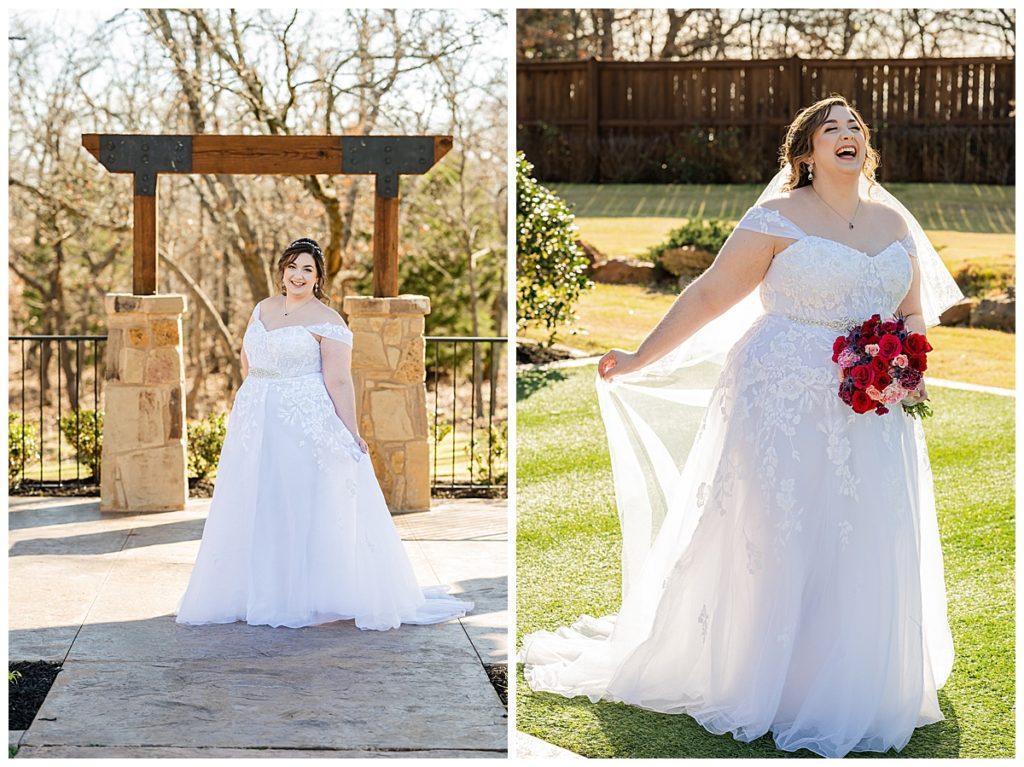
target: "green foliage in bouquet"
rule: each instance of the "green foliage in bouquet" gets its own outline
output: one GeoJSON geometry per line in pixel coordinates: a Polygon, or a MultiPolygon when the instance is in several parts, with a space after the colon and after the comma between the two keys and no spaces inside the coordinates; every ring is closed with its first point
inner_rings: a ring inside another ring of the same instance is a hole
{"type": "Polygon", "coordinates": [[[205,479],[216,469],[225,438],[227,413],[217,413],[209,415],[202,419],[187,422],[188,450],[188,464],[189,476],[193,478],[205,479]]]}
{"type": "Polygon", "coordinates": [[[521,326],[536,324],[548,329],[552,342],[558,325],[571,323],[575,318],[573,307],[583,292],[592,288],[593,284],[586,274],[588,262],[577,242],[577,231],[573,216],[566,202],[531,177],[533,167],[521,152],[517,154],[516,177],[516,196],[517,288],[518,322],[521,326]]]}
{"type": "Polygon", "coordinates": [[[22,423],[18,415],[9,412],[9,486],[16,485],[24,465],[40,459],[40,449],[38,429],[34,423],[22,423]]]}
{"type": "Polygon", "coordinates": [[[103,432],[103,411],[84,409],[61,416],[60,427],[62,433],[69,444],[75,447],[78,461],[88,467],[92,476],[98,480],[100,476],[101,466],[101,455],[103,432]]]}

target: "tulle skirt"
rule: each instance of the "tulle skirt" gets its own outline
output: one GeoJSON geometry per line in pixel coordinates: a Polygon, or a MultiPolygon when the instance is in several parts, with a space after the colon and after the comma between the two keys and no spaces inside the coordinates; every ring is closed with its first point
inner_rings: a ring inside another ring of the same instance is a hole
{"type": "Polygon", "coordinates": [[[710,731],[750,742],[770,731],[781,750],[807,749],[825,756],[842,756],[851,751],[902,749],[916,727],[943,719],[935,693],[949,674],[952,658],[930,470],[921,426],[897,408],[885,415],[857,415],[837,398],[836,366],[828,364],[834,332],[768,315],[730,352],[679,480],[668,498],[668,511],[641,565],[627,583],[620,614],[599,619],[585,616],[573,626],[525,636],[521,653],[527,683],[535,690],[621,702],[661,712],[689,714],[710,731]]]}
{"type": "Polygon", "coordinates": [[[362,454],[334,410],[320,374],[286,379],[248,378],[238,392],[229,420],[214,491],[197,560],[177,614],[178,623],[203,624],[245,621],[251,624],[298,627],[352,618],[360,629],[393,629],[404,623],[436,623],[466,614],[473,603],[447,597],[445,588],[420,589],[367,455],[362,454]]]}

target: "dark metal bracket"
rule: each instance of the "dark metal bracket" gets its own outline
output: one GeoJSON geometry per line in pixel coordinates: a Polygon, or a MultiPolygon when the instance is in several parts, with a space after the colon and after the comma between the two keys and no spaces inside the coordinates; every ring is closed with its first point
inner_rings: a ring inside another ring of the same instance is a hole
{"type": "Polygon", "coordinates": [[[430,137],[414,137],[363,136],[359,137],[342,137],[342,172],[356,174],[376,174],[376,196],[393,199],[399,195],[399,174],[422,174],[431,168],[435,161],[434,139],[430,137]]]}
{"type": "Polygon", "coordinates": [[[190,173],[192,168],[192,135],[111,135],[100,135],[100,163],[110,171],[117,173],[134,173],[135,196],[155,196],[157,174],[163,172],[190,173]]]}

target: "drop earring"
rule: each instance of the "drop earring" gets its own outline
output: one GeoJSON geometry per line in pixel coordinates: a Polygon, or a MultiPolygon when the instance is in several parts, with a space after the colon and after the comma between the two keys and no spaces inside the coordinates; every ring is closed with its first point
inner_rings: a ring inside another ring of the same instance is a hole
{"type": "Polygon", "coordinates": [[[813,163],[809,163],[808,166],[808,175],[807,177],[809,181],[813,181],[813,163]]]}

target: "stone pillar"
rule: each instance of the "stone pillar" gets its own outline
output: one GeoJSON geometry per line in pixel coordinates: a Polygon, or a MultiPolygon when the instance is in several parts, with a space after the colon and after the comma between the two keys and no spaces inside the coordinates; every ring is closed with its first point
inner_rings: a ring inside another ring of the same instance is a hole
{"type": "Polygon", "coordinates": [[[184,386],[184,367],[181,318],[186,309],[185,296],[176,294],[156,295],[108,294],[105,299],[108,325],[105,359],[104,419],[101,479],[101,512],[151,512],[184,509],[188,497],[184,386]]]}
{"type": "Polygon", "coordinates": [[[424,316],[430,312],[429,297],[415,295],[381,298],[357,296],[346,297],[343,307],[353,334],[353,372],[360,432],[368,444],[373,466],[390,509],[394,513],[428,509],[430,504],[429,444],[426,403],[424,348],[424,316]]]}

